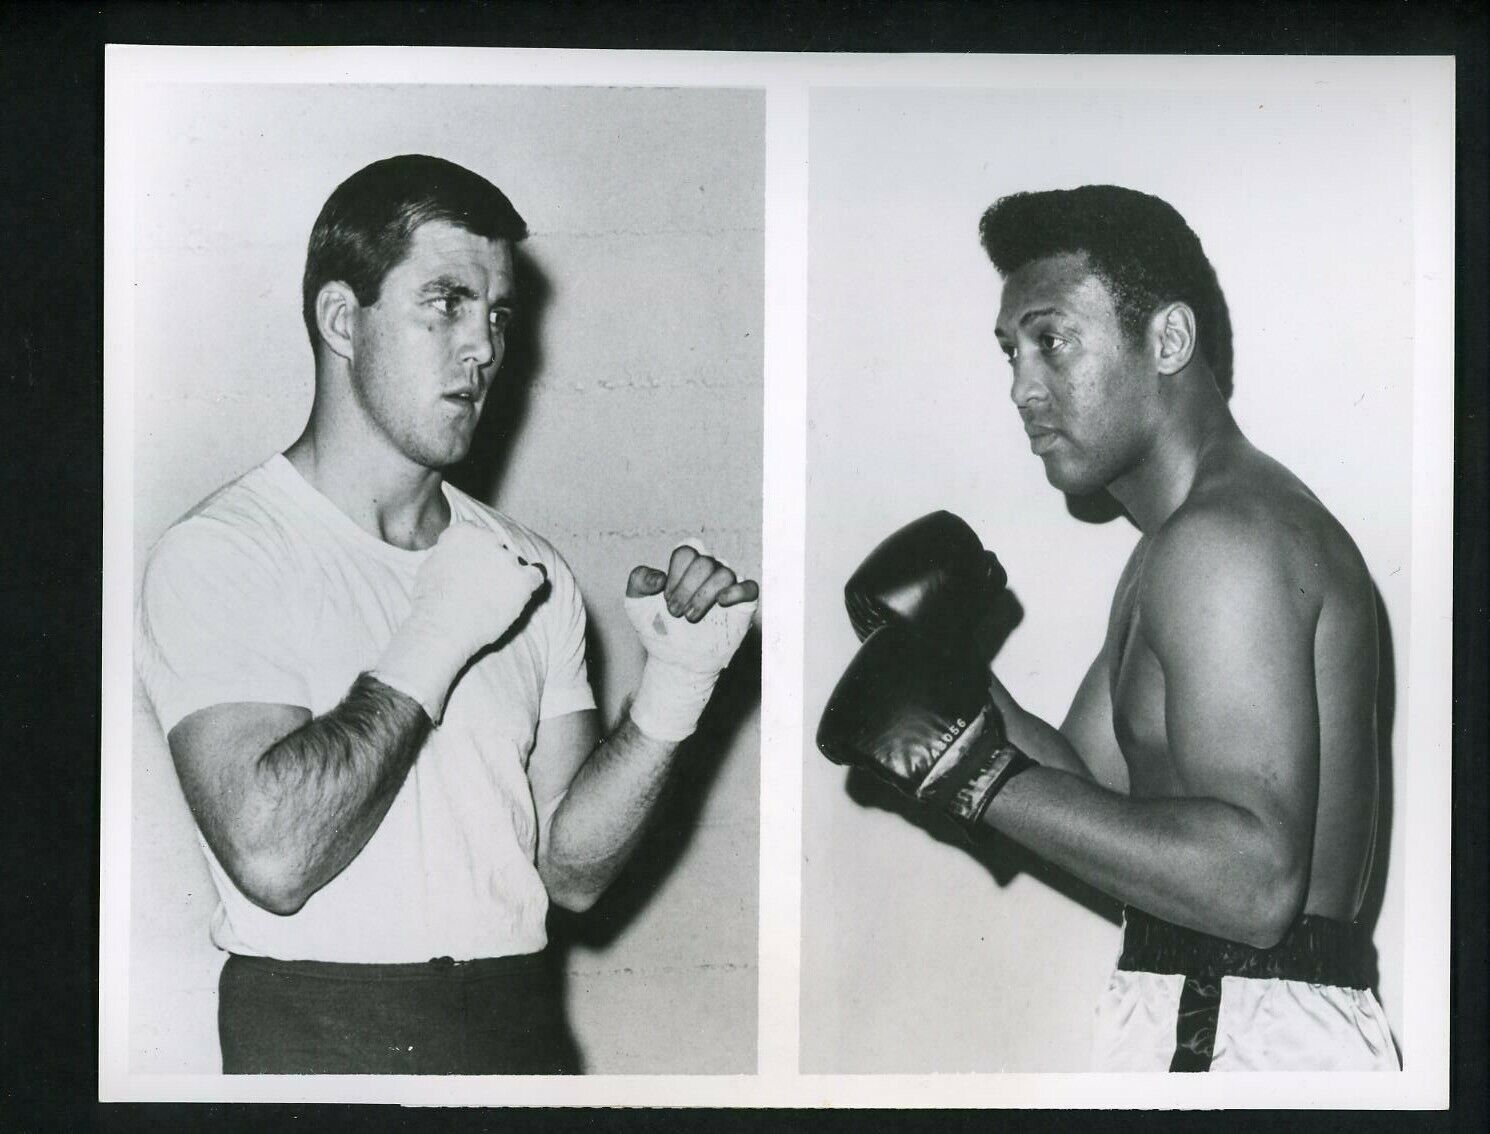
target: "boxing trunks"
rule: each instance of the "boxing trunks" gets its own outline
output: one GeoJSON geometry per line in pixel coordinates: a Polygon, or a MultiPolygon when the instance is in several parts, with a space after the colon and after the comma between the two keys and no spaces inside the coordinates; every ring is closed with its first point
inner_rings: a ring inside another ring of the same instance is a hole
{"type": "Polygon", "coordinates": [[[1400,1070],[1400,1065],[1383,1010],[1369,986],[1369,943],[1358,930],[1335,920],[1304,914],[1274,948],[1260,949],[1186,929],[1129,907],[1125,910],[1123,948],[1116,969],[1098,1004],[1093,1049],[1095,1071],[1400,1070]]]}

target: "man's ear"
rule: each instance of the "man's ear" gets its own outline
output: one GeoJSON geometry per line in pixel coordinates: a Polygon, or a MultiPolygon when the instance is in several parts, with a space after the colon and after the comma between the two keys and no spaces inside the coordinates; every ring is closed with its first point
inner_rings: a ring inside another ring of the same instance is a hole
{"type": "Polygon", "coordinates": [[[1157,367],[1160,374],[1175,374],[1182,370],[1191,362],[1196,346],[1196,329],[1194,313],[1187,303],[1173,302],[1162,307],[1152,316],[1151,329],[1156,338],[1158,348],[1157,367]]]}
{"type": "Polygon", "coordinates": [[[334,353],[350,362],[353,356],[352,323],[359,306],[355,295],[349,286],[340,281],[327,281],[320,289],[317,295],[315,308],[318,333],[323,343],[334,353]]]}

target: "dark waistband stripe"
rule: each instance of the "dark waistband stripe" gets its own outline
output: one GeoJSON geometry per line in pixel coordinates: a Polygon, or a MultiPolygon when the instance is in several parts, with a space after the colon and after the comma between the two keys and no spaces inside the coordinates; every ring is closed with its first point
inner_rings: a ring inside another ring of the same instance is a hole
{"type": "Polygon", "coordinates": [[[261,956],[229,954],[228,964],[274,976],[359,982],[382,982],[448,980],[481,980],[508,976],[529,975],[548,966],[549,952],[544,950],[534,953],[457,961],[449,957],[433,958],[426,962],[372,964],[279,959],[261,956]]]}
{"type": "Polygon", "coordinates": [[[1217,980],[1225,976],[1280,979],[1366,990],[1370,986],[1371,958],[1370,941],[1358,926],[1315,915],[1301,915],[1279,943],[1265,950],[1178,926],[1131,907],[1125,907],[1123,947],[1117,966],[1120,970],[1184,975],[1205,980],[1217,980]]]}

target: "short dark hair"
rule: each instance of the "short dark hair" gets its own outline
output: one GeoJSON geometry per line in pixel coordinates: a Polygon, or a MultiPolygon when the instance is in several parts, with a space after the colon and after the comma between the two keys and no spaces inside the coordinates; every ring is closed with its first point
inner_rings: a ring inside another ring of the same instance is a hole
{"type": "Polygon", "coordinates": [[[979,225],[980,241],[997,270],[1005,277],[1034,260],[1062,254],[1084,254],[1092,271],[1111,291],[1120,324],[1130,339],[1140,334],[1148,317],[1165,302],[1184,301],[1195,312],[1201,356],[1206,360],[1224,397],[1231,396],[1233,363],[1231,326],[1227,306],[1215,273],[1198,239],[1177,210],[1159,198],[1117,185],[1088,185],[1072,189],[1019,193],[1001,198],[985,211],[979,225]]]}
{"type": "Polygon", "coordinates": [[[318,292],[329,281],[341,281],[350,287],[361,305],[376,304],[385,275],[405,258],[415,229],[430,221],[445,221],[488,239],[518,242],[527,236],[527,225],[506,196],[486,179],[455,163],[425,155],[401,155],[372,163],[343,180],[327,200],[312,227],[302,284],[303,317],[314,350],[320,345],[315,309],[318,292]]]}

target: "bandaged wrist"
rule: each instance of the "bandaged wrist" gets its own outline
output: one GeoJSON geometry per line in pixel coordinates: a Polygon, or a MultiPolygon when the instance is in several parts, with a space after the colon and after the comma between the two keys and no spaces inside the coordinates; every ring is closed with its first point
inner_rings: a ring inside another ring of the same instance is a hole
{"type": "Polygon", "coordinates": [[[379,667],[367,671],[367,676],[417,702],[434,725],[439,725],[443,706],[426,691],[419,688],[419,683],[409,680],[409,675],[394,669],[379,667]]]}
{"type": "Polygon", "coordinates": [[[962,822],[970,832],[974,830],[994,798],[1015,775],[1037,765],[1036,761],[1008,742],[999,726],[989,727],[988,714],[996,710],[989,708],[980,719],[982,728],[969,730],[938,760],[916,792],[918,798],[940,808],[962,822]]]}
{"type": "Polygon", "coordinates": [[[648,654],[630,716],[641,730],[655,739],[676,742],[692,734],[719,678],[749,628],[755,602],[712,608],[697,624],[669,613],[663,593],[625,598],[625,610],[648,654]]]}
{"type": "Polygon", "coordinates": [[[417,614],[412,615],[399,627],[378,661],[368,672],[370,676],[416,701],[422,706],[434,725],[440,724],[449,690],[461,663],[451,661],[460,650],[452,648],[448,636],[442,634],[440,627],[431,625],[417,614]]]}
{"type": "Polygon", "coordinates": [[[650,656],[644,667],[637,693],[630,708],[630,718],[642,732],[656,740],[675,742],[680,741],[692,734],[719,678],[719,672],[699,672],[650,656]]]}

